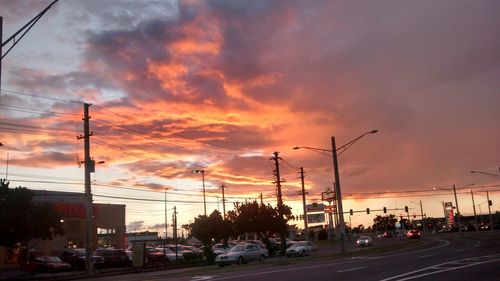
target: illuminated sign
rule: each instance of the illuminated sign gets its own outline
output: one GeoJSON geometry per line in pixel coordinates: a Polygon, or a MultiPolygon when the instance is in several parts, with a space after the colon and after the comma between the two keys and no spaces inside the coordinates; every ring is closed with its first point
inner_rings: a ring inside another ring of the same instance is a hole
{"type": "Polygon", "coordinates": [[[321,203],[311,203],[313,204],[308,204],[306,205],[306,209],[307,213],[322,212],[323,212],[325,208],[325,204],[321,203]]]}
{"type": "MultiPolygon", "coordinates": [[[[56,212],[63,214],[63,217],[70,218],[79,218],[83,219],[86,218],[86,209],[84,204],[74,203],[53,203],[54,208],[56,212]]],[[[93,214],[94,218],[97,217],[98,212],[98,208],[95,206],[93,206],[93,214]]]]}
{"type": "Polygon", "coordinates": [[[447,218],[448,226],[453,226],[454,224],[454,216],[453,209],[449,209],[449,211],[447,208],[446,212],[447,214],[447,218]]]}
{"type": "Polygon", "coordinates": [[[314,214],[307,214],[307,222],[310,223],[324,223],[325,221],[325,217],[324,213],[318,213],[314,214]]]}

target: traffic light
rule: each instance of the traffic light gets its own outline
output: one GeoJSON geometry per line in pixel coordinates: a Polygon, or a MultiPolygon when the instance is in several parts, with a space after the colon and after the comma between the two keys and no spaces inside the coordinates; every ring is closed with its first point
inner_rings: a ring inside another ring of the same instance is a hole
{"type": "Polygon", "coordinates": [[[383,212],[386,213],[387,213],[387,211],[386,207],[383,207],[383,212]]]}
{"type": "Polygon", "coordinates": [[[366,210],[367,214],[370,214],[370,209],[368,207],[366,210]]]}
{"type": "Polygon", "coordinates": [[[408,206],[405,206],[405,212],[409,213],[408,212],[408,206]]]}
{"type": "Polygon", "coordinates": [[[492,200],[488,200],[489,207],[490,206],[492,206],[492,200]]]}
{"type": "Polygon", "coordinates": [[[353,213],[353,209],[350,209],[350,214],[352,217],[353,213]]]}

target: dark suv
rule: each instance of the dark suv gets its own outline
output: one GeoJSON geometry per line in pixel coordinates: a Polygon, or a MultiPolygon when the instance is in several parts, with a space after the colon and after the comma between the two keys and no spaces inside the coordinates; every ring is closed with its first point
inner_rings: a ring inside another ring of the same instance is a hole
{"type": "Polygon", "coordinates": [[[104,267],[123,267],[131,265],[131,262],[125,251],[120,249],[98,249],[95,251],[95,255],[102,256],[104,259],[104,267]]]}
{"type": "MultiPolygon", "coordinates": [[[[59,258],[65,262],[70,264],[73,269],[81,270],[85,270],[85,256],[86,250],[83,248],[76,248],[74,249],[64,249],[62,253],[60,254],[59,258]]],[[[93,255],[92,260],[95,269],[103,268],[104,262],[104,258],[97,255],[93,255]]]]}

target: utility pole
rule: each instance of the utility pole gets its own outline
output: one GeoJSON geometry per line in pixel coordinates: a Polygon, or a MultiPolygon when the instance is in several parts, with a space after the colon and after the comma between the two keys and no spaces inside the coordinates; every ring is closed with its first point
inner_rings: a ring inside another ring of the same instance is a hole
{"type": "Polygon", "coordinates": [[[422,202],[420,199],[419,203],[420,202],[421,215],[422,225],[422,229],[424,235],[426,233],[425,229],[426,227],[426,223],[424,217],[422,202]]]}
{"type": "Polygon", "coordinates": [[[165,244],[163,245],[164,253],[165,255],[166,250],[166,246],[168,235],[167,236],[168,230],[168,224],[167,217],[168,219],[167,212],[167,192],[168,188],[164,188],[165,198],[165,204],[164,209],[165,215],[164,213],[165,219],[165,244]]]}
{"type": "Polygon", "coordinates": [[[3,17],[0,17],[0,74],[0,98],[1,96],[1,87],[2,65],[2,60],[13,48],[27,33],[40,19],[58,0],[54,0],[54,1],[21,28],[17,31],[4,42],[3,39],[3,17]],[[2,51],[3,46],[7,45],[11,41],[13,42],[12,47],[8,48],[4,55],[2,51]],[[21,35],[18,37],[16,36],[21,35]]]}
{"type": "Polygon", "coordinates": [[[177,264],[178,256],[178,244],[177,227],[177,215],[176,206],[174,206],[174,211],[172,215],[173,215],[173,238],[175,242],[175,246],[176,262],[177,264]]]}
{"type": "Polygon", "coordinates": [[[339,216],[339,229],[341,244],[341,252],[345,254],[345,243],[344,218],[342,202],[341,189],[338,166],[337,151],[335,137],[332,136],[331,139],[332,144],[333,160],[334,171],[335,183],[336,183],[335,188],[335,192],[337,203],[337,209],[339,216]]]}
{"type": "Polygon", "coordinates": [[[457,217],[458,229],[460,235],[462,231],[461,228],[460,215],[458,203],[456,191],[456,189],[455,185],[453,185],[453,189],[456,206],[457,212],[457,217]]]}
{"type": "Polygon", "coordinates": [[[84,152],[85,196],[86,220],[86,241],[85,248],[86,250],[85,255],[86,275],[92,275],[93,271],[92,254],[94,249],[93,244],[93,219],[92,200],[91,185],[91,173],[95,171],[95,162],[91,159],[90,154],[90,137],[92,134],[90,131],[89,119],[90,121],[89,110],[90,104],[84,102],[84,115],[83,119],[84,123],[84,129],[83,136],[76,137],[79,139],[84,139],[84,152]]]}
{"type": "Polygon", "coordinates": [[[308,193],[305,191],[304,176],[304,171],[303,167],[300,167],[301,183],[302,189],[300,193],[302,196],[303,206],[304,226],[305,237],[306,241],[309,241],[308,225],[307,216],[306,201],[306,197],[304,196],[308,193]]]}
{"type": "Polygon", "coordinates": [[[223,219],[227,218],[226,217],[225,206],[225,196],[224,189],[227,187],[223,184],[221,184],[220,188],[222,191],[222,197],[223,213],[223,219]]]}
{"type": "Polygon", "coordinates": [[[263,206],[264,205],[263,200],[263,195],[264,194],[260,193],[260,198],[261,206],[263,206]]]}
{"type": "MultiPolygon", "coordinates": [[[[280,218],[283,218],[283,204],[282,197],[281,184],[282,182],[280,177],[279,162],[279,155],[278,157],[279,152],[273,152],[274,156],[270,159],[275,161],[275,171],[274,175],[276,176],[277,196],[278,213],[280,218]]],[[[280,254],[284,256],[286,249],[286,241],[285,232],[281,231],[280,235],[281,241],[281,245],[282,245],[280,254]]]]}
{"type": "Polygon", "coordinates": [[[472,203],[473,207],[474,219],[474,227],[477,232],[478,230],[477,222],[476,211],[474,197],[473,190],[471,190],[472,203]]]}

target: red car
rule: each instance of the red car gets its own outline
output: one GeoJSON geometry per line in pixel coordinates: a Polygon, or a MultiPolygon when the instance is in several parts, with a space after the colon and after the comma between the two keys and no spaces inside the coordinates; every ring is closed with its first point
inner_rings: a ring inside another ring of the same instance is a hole
{"type": "Polygon", "coordinates": [[[28,267],[31,273],[42,272],[55,273],[60,272],[67,271],[71,269],[71,265],[68,263],[62,261],[59,257],[53,256],[40,256],[34,258],[30,261],[28,267]]]}
{"type": "Polygon", "coordinates": [[[418,230],[412,229],[414,230],[409,230],[407,233],[407,238],[410,239],[420,239],[421,234],[420,233],[418,230]]]}

